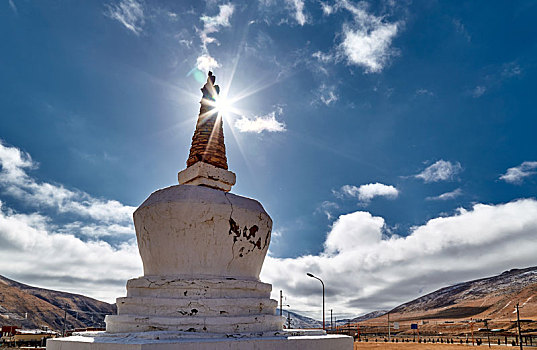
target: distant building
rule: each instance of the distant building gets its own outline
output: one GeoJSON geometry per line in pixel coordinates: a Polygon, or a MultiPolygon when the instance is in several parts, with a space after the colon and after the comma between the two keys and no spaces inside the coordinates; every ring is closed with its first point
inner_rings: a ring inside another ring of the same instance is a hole
{"type": "Polygon", "coordinates": [[[2,326],[1,331],[2,335],[0,339],[0,344],[15,345],[37,345],[39,344],[44,345],[46,339],[53,338],[59,335],[59,333],[50,330],[34,329],[21,329],[16,326],[2,326]]]}

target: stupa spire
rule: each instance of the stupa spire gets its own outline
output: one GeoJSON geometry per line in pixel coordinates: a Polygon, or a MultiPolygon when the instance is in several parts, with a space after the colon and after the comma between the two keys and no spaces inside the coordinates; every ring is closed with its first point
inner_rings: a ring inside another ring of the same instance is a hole
{"type": "Polygon", "coordinates": [[[201,105],[196,127],[192,140],[189,156],[187,162],[187,168],[198,162],[202,162],[207,163],[222,169],[228,169],[224,140],[222,119],[215,108],[215,101],[217,98],[220,90],[218,85],[215,85],[215,77],[212,72],[209,72],[206,84],[201,89],[203,96],[200,102],[201,105]]]}
{"type": "Polygon", "coordinates": [[[187,168],[178,173],[178,178],[179,184],[203,186],[221,190],[226,192],[230,191],[236,180],[235,174],[228,169],[225,146],[224,141],[222,117],[218,115],[216,107],[216,100],[220,91],[219,86],[215,84],[216,77],[209,71],[206,84],[201,89],[203,96],[200,102],[201,105],[187,163],[187,168]]]}

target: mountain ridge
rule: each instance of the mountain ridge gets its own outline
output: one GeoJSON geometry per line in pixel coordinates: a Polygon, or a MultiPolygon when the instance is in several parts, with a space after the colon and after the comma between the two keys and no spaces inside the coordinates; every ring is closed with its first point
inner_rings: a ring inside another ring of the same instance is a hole
{"type": "Polygon", "coordinates": [[[14,325],[26,328],[38,328],[47,327],[53,330],[87,327],[103,327],[105,314],[116,314],[115,304],[106,303],[92,298],[77,294],[36,287],[21,283],[0,275],[0,322],[5,325],[14,325]]]}
{"type": "Polygon", "coordinates": [[[393,308],[389,313],[395,317],[398,315],[405,319],[456,319],[473,317],[480,318],[507,319],[512,318],[513,307],[517,302],[525,307],[524,314],[530,317],[537,317],[537,266],[532,267],[511,269],[500,274],[483,278],[458,283],[450,286],[444,287],[393,308]]]}

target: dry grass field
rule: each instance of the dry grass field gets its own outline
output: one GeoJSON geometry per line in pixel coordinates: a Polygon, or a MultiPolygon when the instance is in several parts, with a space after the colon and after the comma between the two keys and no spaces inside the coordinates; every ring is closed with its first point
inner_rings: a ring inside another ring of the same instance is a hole
{"type": "MultiPolygon", "coordinates": [[[[428,344],[419,343],[398,343],[372,342],[354,342],[354,350],[411,350],[415,349],[428,350],[453,350],[470,349],[473,345],[459,344],[434,344],[426,343],[428,344]]],[[[482,346],[474,346],[473,348],[488,348],[488,345],[482,346]]]]}

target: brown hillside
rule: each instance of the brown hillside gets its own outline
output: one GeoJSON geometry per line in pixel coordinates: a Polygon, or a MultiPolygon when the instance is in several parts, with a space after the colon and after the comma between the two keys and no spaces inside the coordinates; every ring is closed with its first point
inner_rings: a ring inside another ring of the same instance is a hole
{"type": "Polygon", "coordinates": [[[66,329],[85,327],[102,327],[105,314],[116,314],[115,304],[110,304],[80,295],[32,287],[0,276],[0,325],[14,325],[26,328],[40,328],[45,326],[51,329],[61,331],[64,323],[64,316],[66,312],[66,329]]]}

